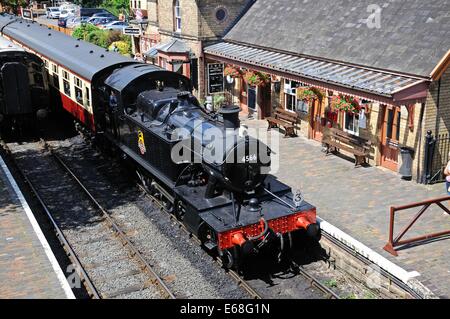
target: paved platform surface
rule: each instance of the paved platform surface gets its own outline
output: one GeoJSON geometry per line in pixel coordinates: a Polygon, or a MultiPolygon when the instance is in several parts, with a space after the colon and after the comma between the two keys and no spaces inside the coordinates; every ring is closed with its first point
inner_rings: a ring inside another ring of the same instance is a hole
{"type": "MultiPolygon", "coordinates": [[[[444,298],[450,298],[450,238],[406,249],[399,252],[399,257],[394,257],[382,249],[388,240],[389,212],[390,206],[402,205],[447,195],[443,184],[427,186],[408,181],[403,181],[398,174],[376,167],[367,167],[355,168],[352,161],[333,155],[326,156],[322,151],[321,144],[301,136],[293,138],[283,138],[279,131],[275,129],[269,132],[269,145],[272,134],[280,137],[280,169],[275,175],[292,187],[301,189],[307,201],[316,206],[319,216],[385,257],[408,271],[418,271],[421,275],[418,279],[438,296],[444,298]]],[[[426,212],[406,236],[412,236],[450,229],[450,216],[441,210],[433,209],[426,212]]],[[[402,212],[398,221],[398,230],[417,213],[417,209],[402,212]]],[[[242,123],[251,128],[267,129],[267,122],[263,121],[242,119],[242,123]]]]}
{"type": "Polygon", "coordinates": [[[47,298],[56,299],[75,298],[49,246],[21,193],[16,188],[15,182],[8,179],[9,171],[5,169],[4,163],[0,156],[0,288],[0,298],[28,298],[36,299],[47,298]]]}

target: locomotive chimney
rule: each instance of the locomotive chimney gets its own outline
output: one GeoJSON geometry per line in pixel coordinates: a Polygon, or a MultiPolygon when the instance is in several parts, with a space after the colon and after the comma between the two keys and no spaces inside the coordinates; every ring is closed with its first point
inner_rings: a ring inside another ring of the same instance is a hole
{"type": "Polygon", "coordinates": [[[218,111],[223,117],[224,125],[226,129],[238,129],[240,126],[239,114],[241,110],[241,108],[235,105],[231,106],[225,107],[223,107],[218,111]]]}

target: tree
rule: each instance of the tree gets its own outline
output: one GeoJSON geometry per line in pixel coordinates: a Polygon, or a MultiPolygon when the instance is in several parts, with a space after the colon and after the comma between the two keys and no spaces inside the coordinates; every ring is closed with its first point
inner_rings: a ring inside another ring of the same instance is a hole
{"type": "Polygon", "coordinates": [[[27,1],[25,0],[1,0],[0,2],[5,12],[10,12],[11,10],[14,14],[18,14],[19,13],[19,9],[20,7],[24,7],[27,5],[27,1]]]}

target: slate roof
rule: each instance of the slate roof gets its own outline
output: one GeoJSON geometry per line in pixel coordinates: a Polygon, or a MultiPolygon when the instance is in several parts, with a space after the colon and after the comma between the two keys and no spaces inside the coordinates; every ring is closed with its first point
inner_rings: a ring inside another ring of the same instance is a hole
{"type": "Polygon", "coordinates": [[[174,39],[158,47],[158,50],[167,53],[185,53],[190,51],[190,50],[186,43],[183,41],[176,39],[174,39]]]}
{"type": "Polygon", "coordinates": [[[5,25],[1,30],[1,32],[42,55],[64,66],[73,72],[86,79],[91,81],[95,74],[105,69],[115,65],[123,65],[137,62],[132,59],[121,55],[115,52],[108,51],[103,48],[87,42],[79,40],[34,22],[18,19],[11,23],[9,16],[0,16],[0,26],[5,25]]]}
{"type": "Polygon", "coordinates": [[[225,41],[276,49],[298,54],[404,73],[428,77],[441,60],[450,49],[450,0],[386,0],[379,2],[372,0],[257,0],[243,17],[225,37],[225,41]],[[380,28],[369,28],[367,22],[369,5],[378,3],[381,9],[380,28]]]}

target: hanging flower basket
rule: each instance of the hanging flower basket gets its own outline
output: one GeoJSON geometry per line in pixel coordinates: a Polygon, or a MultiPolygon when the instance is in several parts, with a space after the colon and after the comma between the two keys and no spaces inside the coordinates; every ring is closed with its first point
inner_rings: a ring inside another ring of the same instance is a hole
{"type": "Polygon", "coordinates": [[[297,99],[302,100],[306,102],[309,102],[316,99],[317,100],[322,100],[325,95],[325,92],[317,88],[313,87],[299,87],[301,88],[297,88],[297,99]]]}
{"type": "Polygon", "coordinates": [[[224,70],[224,74],[226,77],[237,78],[241,77],[242,74],[240,69],[241,68],[229,65],[227,66],[226,66],[224,70]]]}
{"type": "Polygon", "coordinates": [[[331,105],[333,108],[338,110],[357,114],[359,113],[361,108],[357,99],[349,96],[344,96],[341,95],[337,96],[333,96],[332,100],[331,105]]]}
{"type": "Polygon", "coordinates": [[[247,84],[251,86],[263,86],[270,82],[270,75],[260,72],[253,71],[249,71],[244,74],[244,79],[247,84]]]}

